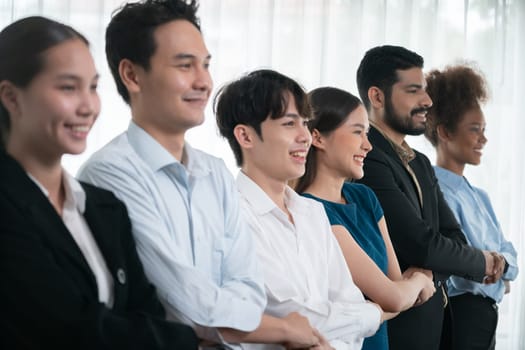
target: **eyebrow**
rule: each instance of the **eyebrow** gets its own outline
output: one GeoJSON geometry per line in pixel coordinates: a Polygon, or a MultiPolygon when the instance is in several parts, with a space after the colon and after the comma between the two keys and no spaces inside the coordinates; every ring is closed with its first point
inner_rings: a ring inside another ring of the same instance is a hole
{"type": "Polygon", "coordinates": [[[364,129],[368,128],[363,124],[361,123],[353,123],[355,124],[350,124],[351,127],[360,127],[364,129]]]}
{"type": "MultiPolygon", "coordinates": [[[[197,57],[196,55],[187,53],[181,53],[179,54],[178,54],[173,57],[175,60],[192,59],[196,59],[197,57]]],[[[212,56],[210,55],[212,54],[208,54],[204,59],[206,60],[210,60],[212,56]]]]}
{"type": "MultiPolygon", "coordinates": [[[[64,74],[59,74],[57,77],[57,79],[62,80],[82,80],[82,78],[80,76],[68,73],[62,73],[64,74]]],[[[100,75],[97,73],[96,75],[92,77],[92,80],[96,80],[100,78],[100,75]]]]}
{"type": "Polygon", "coordinates": [[[404,85],[404,88],[414,88],[423,89],[423,85],[419,84],[411,83],[404,85]]]}
{"type": "Polygon", "coordinates": [[[296,113],[287,113],[282,116],[283,117],[299,118],[303,118],[303,117],[296,113]]]}

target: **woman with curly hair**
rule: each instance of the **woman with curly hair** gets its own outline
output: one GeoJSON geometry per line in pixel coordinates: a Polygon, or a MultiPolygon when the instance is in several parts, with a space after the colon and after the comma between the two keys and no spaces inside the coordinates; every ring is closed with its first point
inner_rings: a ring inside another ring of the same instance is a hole
{"type": "Polygon", "coordinates": [[[463,175],[466,164],[477,165],[481,162],[482,151],[487,141],[485,134],[486,123],[481,106],[488,100],[488,89],[483,74],[472,66],[464,64],[431,71],[427,75],[427,91],[433,102],[428,114],[425,135],[435,148],[437,153],[435,172],[444,195],[462,228],[470,245],[476,248],[499,252],[505,258],[505,265],[500,273],[502,278],[491,284],[481,284],[455,276],[451,277],[447,282],[453,315],[453,323],[454,349],[495,349],[495,335],[498,317],[497,303],[501,302],[504,294],[509,291],[509,281],[515,279],[518,273],[516,252],[511,242],[507,241],[504,237],[488,196],[486,192],[471,185],[463,175]]]}

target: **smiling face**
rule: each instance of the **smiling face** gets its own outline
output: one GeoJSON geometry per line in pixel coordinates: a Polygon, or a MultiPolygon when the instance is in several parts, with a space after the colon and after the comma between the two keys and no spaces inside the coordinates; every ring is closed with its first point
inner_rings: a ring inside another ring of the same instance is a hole
{"type": "Polygon", "coordinates": [[[449,164],[453,163],[456,166],[453,168],[463,168],[465,164],[477,165],[481,162],[482,150],[486,143],[487,139],[484,134],[486,125],[483,113],[479,107],[477,107],[467,111],[463,116],[453,132],[448,131],[445,138],[440,138],[438,145],[440,151],[449,164]]]}
{"type": "Polygon", "coordinates": [[[406,135],[419,135],[424,132],[426,123],[426,116],[428,108],[432,105],[432,101],[426,91],[426,84],[422,69],[415,67],[408,70],[397,70],[398,80],[392,87],[390,96],[385,96],[384,116],[383,119],[384,124],[393,133],[402,137],[406,135]]]}
{"type": "Polygon", "coordinates": [[[134,113],[134,118],[139,118],[140,125],[155,136],[170,135],[174,133],[183,133],[193,127],[201,124],[204,120],[204,112],[212,87],[212,80],[208,69],[210,59],[210,55],[205,45],[201,34],[195,26],[186,20],[175,20],[159,26],[154,33],[156,49],[150,60],[150,66],[147,71],[141,67],[137,67],[137,83],[139,91],[133,95],[131,91],[132,109],[138,106],[140,110],[138,114],[134,113]]]}
{"type": "Polygon", "coordinates": [[[78,39],[71,39],[52,47],[43,53],[44,63],[42,71],[24,88],[15,88],[17,99],[17,108],[11,117],[11,129],[8,145],[8,151],[40,155],[50,160],[59,160],[63,154],[79,154],[85,150],[87,136],[100,111],[100,101],[96,90],[98,80],[98,76],[92,57],[86,44],[78,39]]]}
{"type": "Polygon", "coordinates": [[[352,111],[343,123],[336,129],[326,136],[320,135],[318,136],[323,139],[321,144],[316,143],[314,135],[314,145],[319,148],[318,157],[318,162],[323,164],[326,169],[333,173],[336,177],[358,179],[364,177],[363,167],[363,163],[367,154],[372,148],[367,136],[369,125],[366,109],[360,104],[356,109],[352,111]]]}
{"type": "Polygon", "coordinates": [[[261,125],[261,137],[255,134],[254,130],[253,144],[250,149],[245,150],[245,167],[252,175],[254,170],[259,174],[263,174],[265,178],[274,180],[280,183],[285,183],[290,180],[295,179],[303,175],[305,170],[306,156],[311,143],[311,136],[306,124],[306,119],[299,115],[295,103],[295,99],[289,93],[285,115],[276,119],[267,118],[261,125]]]}

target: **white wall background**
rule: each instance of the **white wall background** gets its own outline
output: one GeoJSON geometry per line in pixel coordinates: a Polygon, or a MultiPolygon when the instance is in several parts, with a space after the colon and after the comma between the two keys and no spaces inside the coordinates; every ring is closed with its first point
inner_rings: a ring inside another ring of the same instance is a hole
{"type": "MultiPolygon", "coordinates": [[[[473,184],[485,188],[490,194],[504,230],[517,249],[523,276],[525,217],[525,136],[525,122],[522,111],[525,82],[525,0],[258,0],[201,0],[200,13],[203,34],[213,56],[211,69],[216,88],[246,72],[263,67],[270,67],[296,79],[308,89],[328,85],[346,89],[356,94],[355,71],[365,51],[374,46],[387,43],[406,46],[424,56],[426,70],[442,67],[458,60],[475,60],[486,75],[492,90],[492,98],[486,107],[488,145],[481,165],[467,169],[467,176],[473,184]]],[[[0,28],[21,17],[39,14],[70,24],[89,38],[101,77],[99,91],[102,101],[102,112],[89,139],[87,151],[83,155],[64,158],[65,167],[73,174],[87,157],[127,127],[130,112],[117,93],[104,57],[104,31],[113,10],[122,4],[123,0],[0,0],[0,28]]],[[[525,337],[521,331],[525,325],[523,277],[520,276],[501,306],[497,350],[525,349],[525,337]]],[[[224,159],[232,172],[236,172],[233,156],[226,142],[218,137],[210,105],[205,123],[188,134],[190,144],[224,159]]],[[[408,139],[410,144],[434,159],[433,148],[421,137],[408,139]]]]}

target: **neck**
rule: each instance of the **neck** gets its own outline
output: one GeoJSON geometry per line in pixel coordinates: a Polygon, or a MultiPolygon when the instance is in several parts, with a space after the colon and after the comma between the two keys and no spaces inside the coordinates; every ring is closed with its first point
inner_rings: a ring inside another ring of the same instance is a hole
{"type": "Polygon", "coordinates": [[[136,124],[144,130],[156,140],[160,144],[175,158],[182,163],[183,161],[183,155],[185,140],[185,132],[183,131],[175,133],[167,133],[151,126],[143,123],[140,120],[134,119],[135,124],[136,124]]]}
{"type": "Polygon", "coordinates": [[[385,123],[384,122],[383,118],[380,118],[376,116],[371,116],[374,114],[372,113],[370,117],[370,120],[375,127],[379,129],[391,140],[396,144],[400,146],[402,145],[404,141],[406,136],[405,134],[401,134],[397,132],[391,128],[385,123]]]}
{"type": "Polygon", "coordinates": [[[57,212],[61,215],[64,201],[65,199],[65,191],[62,183],[63,171],[61,166],[60,159],[53,158],[47,159],[38,155],[33,152],[13,148],[8,146],[7,153],[17,160],[24,170],[36,179],[48,192],[48,197],[57,212]]]}
{"type": "Polygon", "coordinates": [[[287,183],[284,181],[280,181],[276,179],[271,178],[265,174],[259,171],[254,167],[245,164],[241,169],[241,171],[259,186],[270,198],[276,205],[278,207],[286,213],[289,214],[285,204],[285,191],[287,183]]]}
{"type": "Polygon", "coordinates": [[[453,160],[453,158],[444,154],[444,152],[438,147],[437,151],[437,155],[436,164],[440,167],[448,170],[460,176],[463,176],[464,171],[465,167],[465,163],[461,163],[453,160]]]}
{"type": "Polygon", "coordinates": [[[329,201],[337,203],[344,203],[346,202],[342,196],[342,188],[346,179],[346,178],[334,174],[327,169],[323,164],[319,164],[317,168],[317,173],[315,178],[311,184],[306,188],[304,192],[309,193],[319,198],[329,201]]]}

